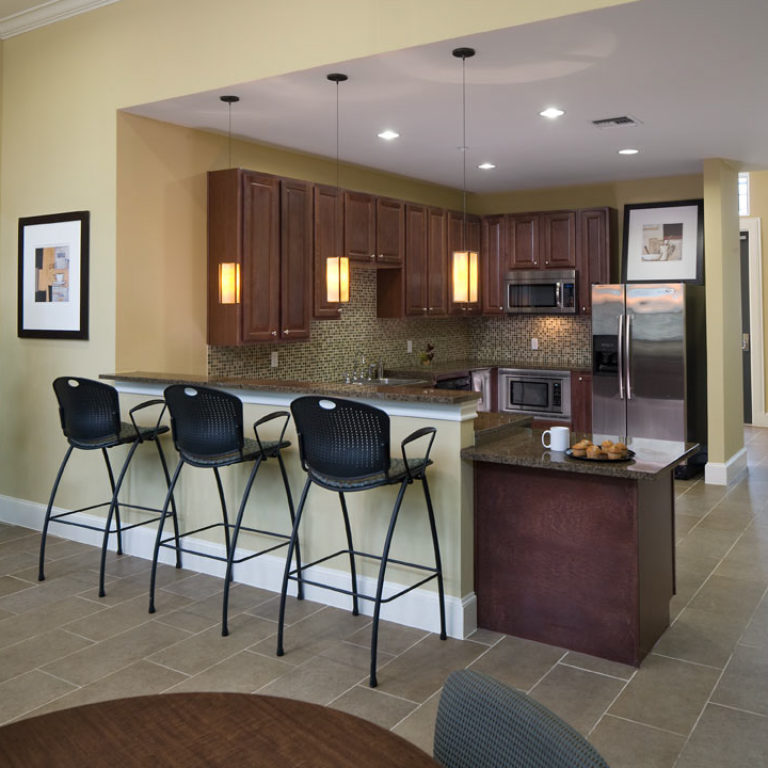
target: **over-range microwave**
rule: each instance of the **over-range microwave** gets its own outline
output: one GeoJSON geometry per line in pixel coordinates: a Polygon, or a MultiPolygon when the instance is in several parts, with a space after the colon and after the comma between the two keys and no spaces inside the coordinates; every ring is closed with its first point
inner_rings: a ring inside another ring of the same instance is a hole
{"type": "Polygon", "coordinates": [[[504,295],[505,311],[509,313],[575,314],[576,310],[576,270],[567,269],[565,270],[519,270],[507,272],[504,279],[504,295]]]}

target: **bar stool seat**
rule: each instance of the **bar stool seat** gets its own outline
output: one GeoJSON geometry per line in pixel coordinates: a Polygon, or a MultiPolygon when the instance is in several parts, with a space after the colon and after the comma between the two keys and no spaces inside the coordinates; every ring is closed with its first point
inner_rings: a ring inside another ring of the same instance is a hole
{"type": "Polygon", "coordinates": [[[433,579],[437,581],[441,630],[440,639],[446,639],[445,608],[442,568],[435,519],[425,470],[433,463],[430,454],[437,430],[433,427],[425,427],[410,434],[401,443],[402,459],[390,457],[390,417],[382,410],[360,402],[328,397],[307,396],[298,398],[290,404],[298,435],[300,458],[307,477],[296,514],[285,566],[278,621],[277,656],[284,656],[283,635],[288,581],[295,580],[301,585],[312,585],[352,596],[352,613],[358,615],[358,599],[374,602],[369,684],[372,688],[377,686],[376,664],[379,621],[381,606],[419,587],[433,579]],[[292,549],[299,546],[299,530],[309,490],[313,484],[338,493],[348,547],[291,569],[292,549]],[[400,486],[390,517],[382,553],[378,555],[358,550],[354,548],[345,494],[396,484],[400,486]],[[434,565],[406,561],[390,557],[393,536],[406,488],[416,480],[422,484],[434,553],[434,565]],[[351,579],[351,591],[309,577],[305,571],[340,555],[348,555],[351,579]],[[385,569],[390,562],[428,574],[384,598],[385,569]],[[356,557],[380,562],[375,595],[361,594],[357,582],[356,557]],[[423,457],[408,458],[405,446],[422,439],[428,441],[423,457]]]}
{"type": "MultiPolygon", "coordinates": [[[[290,534],[246,526],[242,524],[247,501],[261,463],[275,457],[279,464],[292,527],[294,519],[294,506],[281,451],[291,445],[284,437],[290,415],[289,411],[276,411],[254,422],[255,439],[244,437],[242,401],[234,395],[209,387],[181,385],[171,385],[165,389],[164,394],[171,418],[172,435],[179,459],[171,481],[157,532],[151,571],[149,613],[155,613],[156,572],[160,548],[164,548],[208,558],[226,563],[222,612],[222,635],[228,635],[228,600],[234,565],[289,545],[290,534]],[[221,521],[205,525],[163,538],[163,525],[182,469],[185,464],[195,467],[213,469],[221,508],[221,521]],[[219,468],[247,462],[254,463],[241,498],[235,522],[230,521],[219,468]],[[193,544],[186,545],[184,540],[197,534],[219,528],[224,530],[225,557],[195,548],[193,544]],[[239,535],[243,531],[278,539],[278,543],[237,558],[236,551],[239,535]],[[267,423],[280,418],[284,419],[279,436],[276,440],[263,439],[258,429],[267,423]]],[[[296,548],[296,563],[300,566],[300,550],[296,548]]]]}
{"type": "MultiPolygon", "coordinates": [[[[141,403],[129,411],[130,423],[121,421],[118,392],[114,387],[105,383],[80,377],[65,376],[54,379],[53,386],[58,402],[61,425],[69,446],[61,463],[50,494],[43,525],[40,548],[38,580],[45,580],[44,563],[48,529],[52,522],[98,531],[103,534],[99,579],[99,597],[105,596],[105,576],[106,558],[110,535],[116,534],[118,555],[123,554],[122,535],[125,531],[159,521],[163,512],[158,508],[119,502],[119,492],[136,449],[144,442],[152,442],[156,445],[167,487],[171,484],[166,462],[159,437],[170,430],[161,423],[166,406],[162,399],[153,399],[141,403]],[[53,513],[53,504],[66,466],[74,449],[87,450],[101,450],[105,463],[112,493],[109,500],[65,512],[53,513]],[[107,449],[130,444],[116,482],[107,449]],[[70,518],[79,513],[88,512],[108,506],[108,512],[103,525],[93,524],[70,518]],[[156,423],[148,427],[137,424],[135,414],[151,406],[161,406],[156,423]],[[125,525],[121,520],[120,507],[150,514],[153,516],[125,525]]],[[[172,494],[170,500],[175,531],[177,527],[175,504],[172,494]]],[[[177,559],[177,568],[182,564],[177,559]]]]}

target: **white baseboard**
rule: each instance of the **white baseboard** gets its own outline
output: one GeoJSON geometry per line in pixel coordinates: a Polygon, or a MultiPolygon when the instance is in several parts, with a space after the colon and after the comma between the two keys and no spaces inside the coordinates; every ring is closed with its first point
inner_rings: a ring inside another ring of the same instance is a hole
{"type": "Polygon", "coordinates": [[[747,471],[747,453],[746,448],[742,448],[741,450],[729,458],[727,462],[723,463],[708,461],[705,467],[705,484],[726,485],[736,480],[747,471]]]}
{"type": "MultiPolygon", "coordinates": [[[[418,588],[390,603],[381,605],[381,619],[432,632],[439,632],[439,610],[436,590],[418,588]]],[[[266,554],[235,566],[235,578],[237,582],[280,593],[285,563],[284,556],[266,554]]],[[[477,629],[476,594],[470,593],[462,598],[446,595],[446,628],[448,636],[459,639],[466,638],[477,629]]],[[[21,499],[0,495],[0,522],[41,531],[46,506],[21,499]]],[[[123,532],[123,549],[126,554],[151,560],[155,541],[155,526],[143,526],[123,532]]],[[[52,523],[49,532],[58,537],[100,547],[103,538],[100,532],[68,525],[52,523]]],[[[351,608],[351,597],[307,584],[305,588],[305,600],[347,609],[351,608]]],[[[183,568],[223,578],[226,569],[223,562],[185,553],[183,557],[183,568]]],[[[347,571],[318,566],[312,569],[312,578],[340,588],[349,589],[350,579],[347,571]]],[[[184,545],[202,552],[223,556],[225,546],[190,536],[184,545]]],[[[358,590],[367,594],[375,594],[375,579],[358,575],[358,590]]],[[[69,519],[103,526],[103,518],[85,513],[79,513],[69,519]]],[[[159,562],[174,565],[176,556],[170,549],[161,549],[159,562]]],[[[372,615],[373,602],[361,599],[359,607],[362,614],[372,615]]],[[[394,593],[404,586],[391,582],[385,582],[384,596],[394,593]]],[[[162,612],[162,596],[157,596],[157,610],[162,612]]],[[[248,550],[238,548],[238,557],[250,554],[248,550]]],[[[296,585],[291,582],[289,592],[296,595],[296,585]]],[[[55,507],[54,513],[67,511],[55,507]]],[[[115,550],[113,537],[109,548],[115,550]]]]}

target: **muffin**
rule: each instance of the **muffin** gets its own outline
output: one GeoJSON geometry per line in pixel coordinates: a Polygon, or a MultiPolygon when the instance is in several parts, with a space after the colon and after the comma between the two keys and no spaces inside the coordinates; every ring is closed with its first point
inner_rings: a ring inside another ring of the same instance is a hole
{"type": "Polygon", "coordinates": [[[585,439],[580,441],[579,441],[573,445],[571,451],[571,455],[578,457],[582,457],[586,456],[587,448],[592,445],[591,441],[585,439]]]}
{"type": "Polygon", "coordinates": [[[613,444],[607,451],[606,449],[607,457],[612,460],[616,460],[625,459],[627,455],[627,448],[625,444],[620,442],[613,444]]]}
{"type": "Polygon", "coordinates": [[[604,458],[605,454],[602,450],[600,446],[594,445],[590,445],[586,450],[586,456],[591,459],[597,459],[604,458]]]}

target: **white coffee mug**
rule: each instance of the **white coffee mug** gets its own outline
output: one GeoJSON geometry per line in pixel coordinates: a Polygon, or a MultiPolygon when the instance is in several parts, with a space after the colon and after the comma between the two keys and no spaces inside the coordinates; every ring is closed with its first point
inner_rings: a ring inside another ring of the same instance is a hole
{"type": "Polygon", "coordinates": [[[554,451],[566,451],[570,446],[570,432],[568,427],[560,426],[554,426],[542,433],[542,444],[544,447],[554,451]],[[549,444],[544,440],[549,435],[549,444]]]}

